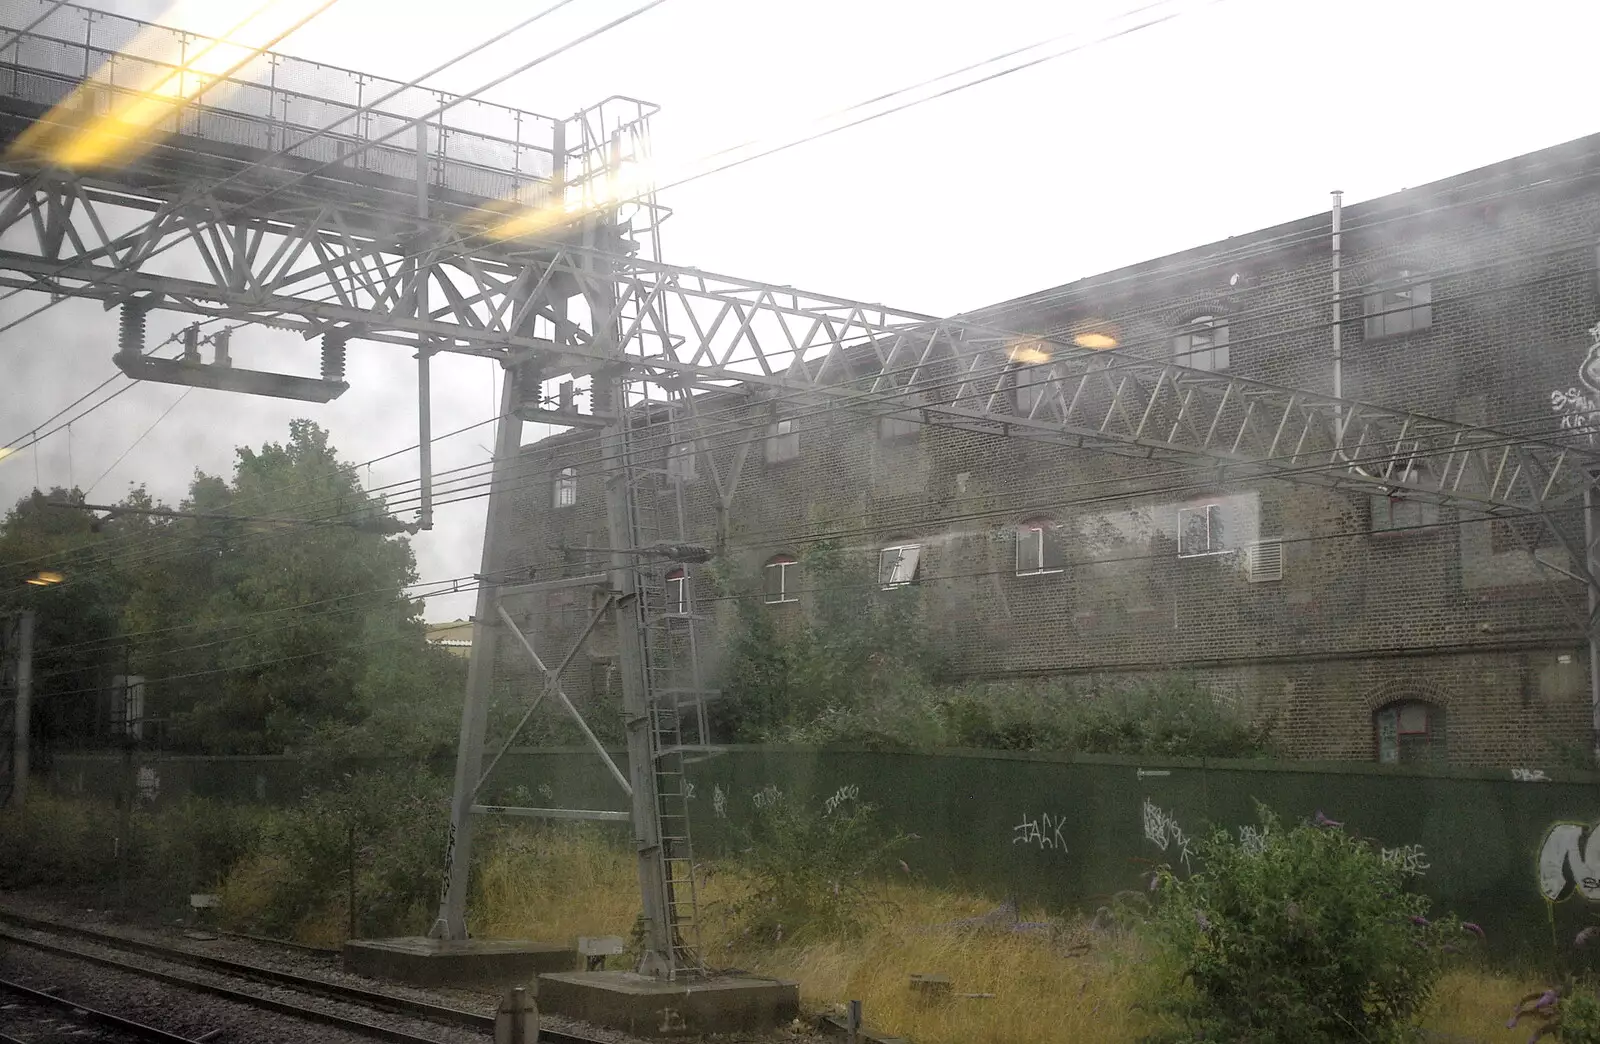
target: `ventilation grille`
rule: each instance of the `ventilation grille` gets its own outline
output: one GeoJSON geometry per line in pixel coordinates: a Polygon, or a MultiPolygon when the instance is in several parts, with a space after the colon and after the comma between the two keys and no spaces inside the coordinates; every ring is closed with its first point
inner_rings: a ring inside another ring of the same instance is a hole
{"type": "Polygon", "coordinates": [[[1257,542],[1249,547],[1245,564],[1246,579],[1250,582],[1255,583],[1281,581],[1283,577],[1283,547],[1281,542],[1274,540],[1257,542]]]}

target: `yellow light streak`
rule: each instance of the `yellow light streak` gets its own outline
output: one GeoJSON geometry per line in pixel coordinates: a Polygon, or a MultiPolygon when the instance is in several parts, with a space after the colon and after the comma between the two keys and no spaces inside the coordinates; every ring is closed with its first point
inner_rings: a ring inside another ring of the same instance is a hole
{"type": "MultiPolygon", "coordinates": [[[[321,9],[313,0],[265,0],[248,13],[226,25],[217,37],[202,43],[188,37],[193,53],[184,53],[183,37],[169,28],[149,26],[122,48],[118,60],[109,60],[46,115],[21,134],[8,151],[11,158],[36,160],[74,169],[118,167],[135,159],[178,130],[180,111],[204,92],[210,102],[232,86],[225,81],[321,9]]],[[[242,0],[180,0],[161,17],[163,23],[190,31],[201,21],[217,22],[240,13],[242,0]]]]}
{"type": "Polygon", "coordinates": [[[1089,332],[1076,335],[1073,342],[1080,347],[1096,350],[1101,350],[1115,348],[1118,343],[1115,337],[1109,334],[1098,332],[1089,332]]]}
{"type": "Polygon", "coordinates": [[[64,578],[61,573],[52,571],[40,571],[36,576],[28,578],[25,582],[29,585],[36,586],[49,586],[63,582],[64,578]]]}

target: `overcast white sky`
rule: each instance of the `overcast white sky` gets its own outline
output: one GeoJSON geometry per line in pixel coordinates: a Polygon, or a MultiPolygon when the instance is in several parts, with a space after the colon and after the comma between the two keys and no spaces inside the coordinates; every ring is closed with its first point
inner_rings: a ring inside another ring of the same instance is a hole
{"type": "MultiPolygon", "coordinates": [[[[667,261],[932,313],[948,314],[1325,209],[1331,188],[1355,202],[1600,130],[1592,111],[1600,6],[1590,0],[1538,0],[1472,7],[1445,0],[1221,0],[1168,23],[671,191],[662,200],[676,211],[662,233],[667,261]]],[[[691,156],[756,137],[1007,49],[1078,28],[1090,32],[1137,3],[992,0],[979,4],[918,0],[673,0],[497,90],[491,100],[561,116],[615,93],[650,99],[663,107],[653,126],[658,154],[691,156]]],[[[230,474],[234,445],[284,439],[289,418],[307,415],[329,428],[343,457],[360,461],[415,442],[414,366],[403,348],[353,343],[349,393],[324,407],[196,391],[93,489],[93,500],[115,500],[135,481],[176,503],[195,469],[230,474]]],[[[531,12],[529,0],[344,0],[279,50],[404,80],[531,12]]],[[[74,301],[0,337],[0,440],[24,433],[114,371],[115,315],[74,301]]],[[[89,485],[181,394],[181,388],[143,384],[40,448],[0,461],[0,503],[9,504],[39,483],[89,485]]],[[[461,91],[636,6],[622,0],[578,0],[558,16],[433,83],[461,91]]],[[[414,540],[424,578],[466,575],[478,569],[483,500],[440,509],[435,530],[414,540]]],[[[491,364],[453,357],[435,367],[435,432],[482,420],[494,411],[491,364]]],[[[261,331],[235,335],[235,358],[284,359],[299,373],[315,370],[314,349],[288,333],[261,331]]],[[[487,428],[439,444],[434,465],[441,470],[483,459],[492,436],[487,428]]],[[[169,6],[160,0],[93,0],[92,6],[159,21],[169,6]]],[[[414,458],[374,466],[373,484],[416,477],[414,458]]],[[[469,595],[430,601],[430,620],[467,615],[469,595]]],[[[0,305],[0,322],[40,303],[27,294],[0,305]]]]}

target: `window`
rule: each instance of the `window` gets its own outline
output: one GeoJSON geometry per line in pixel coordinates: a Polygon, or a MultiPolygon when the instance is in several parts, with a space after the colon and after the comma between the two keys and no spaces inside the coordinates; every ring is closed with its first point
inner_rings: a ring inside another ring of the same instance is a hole
{"type": "Polygon", "coordinates": [[[1033,416],[1051,388],[1051,371],[1049,365],[1031,365],[1020,367],[1014,370],[1015,390],[1015,413],[1019,416],[1033,416]]]}
{"type": "Polygon", "coordinates": [[[1218,503],[1180,508],[1178,514],[1178,553],[1181,558],[1216,554],[1226,551],[1222,507],[1218,503]]]}
{"type": "Polygon", "coordinates": [[[1175,364],[1199,370],[1224,373],[1229,368],[1229,327],[1227,319],[1209,315],[1193,318],[1174,338],[1173,359],[1175,364]]]}
{"type": "Polygon", "coordinates": [[[767,462],[778,462],[796,459],[799,455],[799,433],[793,428],[793,420],[778,420],[769,426],[765,449],[767,462]]]}
{"type": "Polygon", "coordinates": [[[1063,568],[1063,551],[1059,525],[1051,520],[1037,519],[1024,522],[1018,526],[1016,534],[1016,575],[1034,575],[1060,572],[1063,568]]]}
{"type": "Polygon", "coordinates": [[[1446,759],[1445,713],[1443,709],[1421,701],[1407,701],[1391,704],[1378,710],[1374,716],[1378,762],[1386,764],[1414,764],[1443,763],[1446,759]]]}
{"type": "Polygon", "coordinates": [[[1407,497],[1375,494],[1371,497],[1371,533],[1406,531],[1438,524],[1438,506],[1430,502],[1407,497]]]}
{"type": "Polygon", "coordinates": [[[911,583],[916,579],[921,549],[920,545],[904,545],[885,548],[880,552],[879,577],[881,586],[885,589],[901,587],[911,583]]]}
{"type": "Polygon", "coordinates": [[[910,437],[918,433],[921,426],[916,419],[910,417],[885,415],[879,417],[878,428],[879,438],[883,440],[895,440],[910,437]]]}
{"type": "Polygon", "coordinates": [[[577,498],[577,471],[574,467],[561,468],[557,476],[554,491],[554,506],[559,508],[576,506],[577,498]]]}
{"type": "Polygon", "coordinates": [[[798,575],[799,563],[792,556],[780,554],[768,560],[764,567],[764,579],[765,601],[769,604],[789,603],[798,601],[794,585],[798,575]]]}
{"type": "Polygon", "coordinates": [[[696,461],[695,446],[690,442],[669,445],[667,460],[667,471],[669,479],[676,481],[689,481],[695,478],[696,461]]]}
{"type": "Polygon", "coordinates": [[[680,616],[688,615],[689,610],[687,574],[683,568],[679,567],[667,572],[665,580],[665,601],[666,611],[670,614],[680,616]]]}
{"type": "Polygon", "coordinates": [[[1431,327],[1431,285],[1426,282],[1417,282],[1410,271],[1400,271],[1395,277],[1380,284],[1364,297],[1365,326],[1364,337],[1369,340],[1400,335],[1431,327]]]}

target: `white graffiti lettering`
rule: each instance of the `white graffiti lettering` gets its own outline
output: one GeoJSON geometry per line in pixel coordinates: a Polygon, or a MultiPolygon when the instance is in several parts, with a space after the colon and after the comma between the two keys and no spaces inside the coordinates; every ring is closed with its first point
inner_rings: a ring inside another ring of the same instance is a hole
{"type": "Polygon", "coordinates": [[[1596,430],[1600,428],[1600,397],[1577,387],[1572,387],[1565,390],[1553,390],[1550,394],[1551,411],[1559,415],[1559,425],[1562,430],[1586,436],[1589,442],[1593,443],[1596,430]]]}
{"type": "Polygon", "coordinates": [[[783,797],[782,791],[773,785],[769,785],[752,794],[752,801],[757,808],[763,808],[776,805],[783,797]]]}
{"type": "Polygon", "coordinates": [[[684,780],[684,800],[693,800],[695,796],[695,785],[692,781],[684,780]]]}
{"type": "Polygon", "coordinates": [[[1577,891],[1587,900],[1600,900],[1600,830],[1591,830],[1578,823],[1557,823],[1550,827],[1541,846],[1538,868],[1541,893],[1550,901],[1561,901],[1577,891]]]}
{"type": "Polygon", "coordinates": [[[720,818],[726,818],[727,800],[727,794],[719,784],[714,784],[713,793],[713,809],[714,815],[720,818]]]}
{"type": "Polygon", "coordinates": [[[546,800],[553,800],[553,789],[547,781],[539,784],[537,788],[538,793],[546,800]]]}
{"type": "Polygon", "coordinates": [[[1511,776],[1514,781],[1525,782],[1552,782],[1543,769],[1512,768],[1511,776]]]}
{"type": "Polygon", "coordinates": [[[1192,841],[1173,817],[1152,803],[1149,799],[1145,799],[1142,808],[1142,817],[1144,836],[1164,852],[1171,846],[1175,846],[1179,857],[1185,868],[1189,870],[1192,853],[1192,841]]]}
{"type": "Polygon", "coordinates": [[[859,789],[857,785],[852,784],[841,787],[824,802],[824,816],[829,815],[843,803],[847,801],[857,801],[859,797],[859,789]]]}
{"type": "Polygon", "coordinates": [[[1067,848],[1063,833],[1065,822],[1064,817],[1045,813],[1036,818],[1026,818],[1014,827],[1012,841],[1013,845],[1037,846],[1041,850],[1059,851],[1065,855],[1067,848]]]}
{"type": "Polygon", "coordinates": [[[1238,828],[1239,842],[1240,848],[1245,852],[1258,855],[1264,852],[1266,848],[1268,835],[1268,828],[1245,825],[1238,828]]]}
{"type": "Polygon", "coordinates": [[[1422,846],[1417,843],[1393,848],[1382,848],[1381,857],[1385,863],[1398,866],[1404,875],[1422,877],[1431,865],[1422,846]]]}

